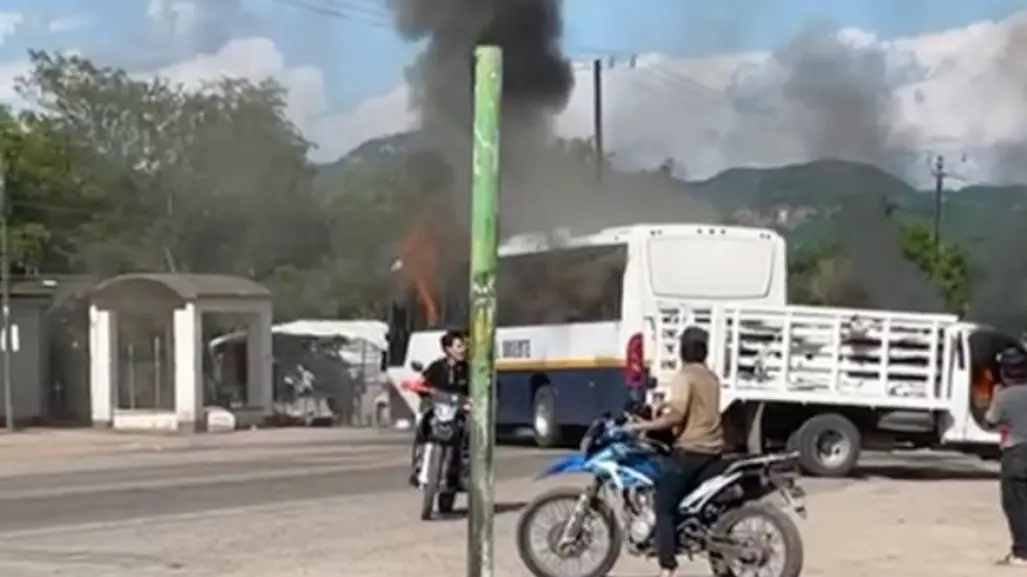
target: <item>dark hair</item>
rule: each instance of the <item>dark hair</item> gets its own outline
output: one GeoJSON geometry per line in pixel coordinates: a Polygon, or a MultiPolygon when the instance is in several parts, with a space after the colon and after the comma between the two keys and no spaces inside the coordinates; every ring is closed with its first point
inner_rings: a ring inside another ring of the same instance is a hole
{"type": "Polygon", "coordinates": [[[998,355],[998,363],[1001,380],[1009,384],[1016,384],[1027,383],[1027,355],[1021,350],[1015,347],[1009,347],[998,355]]]}
{"type": "Polygon", "coordinates": [[[680,338],[680,354],[681,360],[685,363],[705,363],[708,352],[708,333],[704,330],[698,327],[688,327],[682,334],[680,338]]]}
{"type": "Polygon", "coordinates": [[[466,338],[464,332],[456,329],[449,329],[440,337],[440,345],[445,352],[458,340],[463,340],[466,338]]]}

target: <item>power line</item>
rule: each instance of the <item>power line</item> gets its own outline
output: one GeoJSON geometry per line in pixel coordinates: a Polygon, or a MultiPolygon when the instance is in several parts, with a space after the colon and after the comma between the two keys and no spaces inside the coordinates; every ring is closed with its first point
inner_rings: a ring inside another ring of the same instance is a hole
{"type": "Polygon", "coordinates": [[[655,86],[642,86],[651,90],[663,86],[674,86],[685,96],[703,101],[741,115],[746,119],[762,123],[771,129],[777,130],[780,122],[776,115],[768,111],[756,109],[725,97],[725,95],[681,73],[655,62],[646,62],[639,64],[640,55],[636,53],[604,49],[593,46],[579,45],[571,45],[582,49],[587,53],[607,56],[610,60],[610,68],[614,67],[615,60],[626,60],[630,69],[635,70],[646,79],[654,81],[655,86]]]}
{"type": "Polygon", "coordinates": [[[311,0],[272,0],[281,5],[288,6],[312,13],[339,19],[361,23],[372,27],[393,30],[394,26],[390,15],[382,11],[378,11],[365,6],[344,3],[342,0],[321,0],[321,4],[316,4],[311,0]]]}

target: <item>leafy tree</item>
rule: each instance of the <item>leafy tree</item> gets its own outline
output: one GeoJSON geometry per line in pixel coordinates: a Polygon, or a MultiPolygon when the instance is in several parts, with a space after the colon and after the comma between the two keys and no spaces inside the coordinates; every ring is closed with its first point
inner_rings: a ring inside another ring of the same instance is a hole
{"type": "Polygon", "coordinates": [[[965,314],[971,295],[970,268],[967,255],[959,244],[942,242],[936,245],[934,232],[927,226],[918,222],[908,222],[902,224],[900,228],[903,254],[906,259],[913,263],[930,279],[932,284],[939,290],[949,310],[965,314]]]}
{"type": "Polygon", "coordinates": [[[302,267],[316,261],[327,240],[321,209],[311,187],[313,172],[305,157],[310,145],[286,118],[283,89],[270,81],[258,84],[225,78],[192,92],[160,78],[139,80],[118,69],[98,67],[85,58],[32,52],[32,72],[20,82],[19,90],[39,106],[40,114],[58,132],[71,149],[76,167],[97,189],[90,221],[79,229],[74,260],[80,268],[109,274],[131,270],[186,272],[216,271],[261,277],[285,264],[302,267]]]}
{"type": "Polygon", "coordinates": [[[42,269],[61,268],[65,265],[65,256],[71,248],[71,241],[65,232],[84,219],[78,201],[81,197],[80,184],[68,170],[69,158],[63,142],[57,138],[49,125],[30,115],[16,117],[7,108],[0,108],[0,161],[7,198],[12,271],[18,274],[32,274],[42,269]],[[54,206],[72,210],[52,212],[54,206]]]}

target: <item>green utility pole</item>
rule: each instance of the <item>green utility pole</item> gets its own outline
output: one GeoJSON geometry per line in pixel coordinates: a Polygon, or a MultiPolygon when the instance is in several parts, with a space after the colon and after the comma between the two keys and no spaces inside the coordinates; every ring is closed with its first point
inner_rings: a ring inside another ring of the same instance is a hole
{"type": "Polygon", "coordinates": [[[471,217],[470,294],[470,387],[471,396],[470,443],[470,471],[468,551],[468,577],[493,577],[494,473],[495,420],[494,397],[495,366],[494,361],[496,303],[497,235],[499,184],[500,115],[502,87],[502,51],[496,46],[477,47],[474,74],[473,178],[471,217]]]}

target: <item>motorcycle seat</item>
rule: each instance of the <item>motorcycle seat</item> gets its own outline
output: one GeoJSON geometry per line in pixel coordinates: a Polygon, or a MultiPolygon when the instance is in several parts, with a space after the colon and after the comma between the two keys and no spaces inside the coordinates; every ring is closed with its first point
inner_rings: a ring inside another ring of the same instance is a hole
{"type": "Polygon", "coordinates": [[[710,479],[719,475],[736,472],[747,469],[753,469],[769,467],[774,468],[779,467],[786,468],[791,465],[795,458],[793,454],[761,455],[755,456],[735,454],[728,454],[720,457],[702,468],[696,476],[692,486],[695,489],[710,479]]]}
{"type": "Polygon", "coordinates": [[[748,456],[740,456],[739,458],[733,459],[725,469],[724,472],[734,472],[749,469],[762,469],[766,468],[778,470],[796,469],[798,465],[798,453],[783,453],[781,454],[775,454],[748,456]]]}
{"type": "Polygon", "coordinates": [[[734,461],[731,457],[724,456],[713,461],[702,468],[697,474],[692,483],[691,490],[693,490],[712,478],[722,474],[728,470],[732,465],[734,461]]]}

